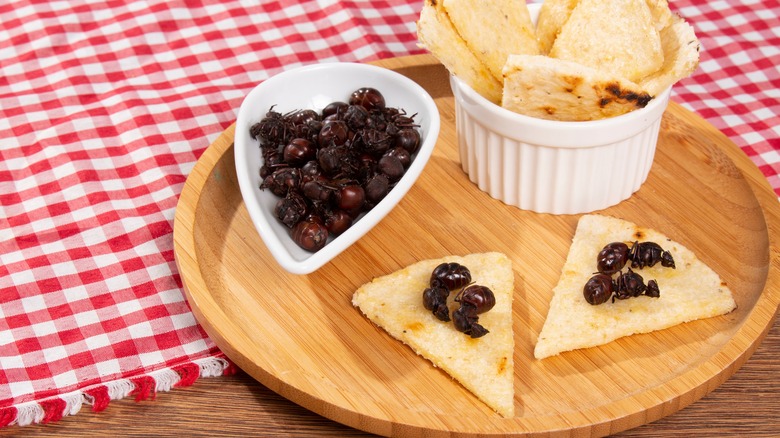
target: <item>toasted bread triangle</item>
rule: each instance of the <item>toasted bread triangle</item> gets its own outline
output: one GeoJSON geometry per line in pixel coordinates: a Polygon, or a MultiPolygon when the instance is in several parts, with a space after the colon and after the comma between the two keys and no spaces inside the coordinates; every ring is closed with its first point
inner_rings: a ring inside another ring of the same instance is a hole
{"type": "Polygon", "coordinates": [[[580,0],[574,8],[553,43],[549,56],[579,63],[597,69],[616,74],[634,82],[658,70],[663,63],[664,54],[651,10],[645,0],[624,0],[618,4],[596,0],[580,0]]]}
{"type": "Polygon", "coordinates": [[[537,118],[567,121],[579,121],[596,120],[617,116],[645,106],[652,98],[636,84],[619,76],[582,65],[578,63],[539,55],[510,55],[504,69],[505,76],[502,100],[502,107],[518,113],[537,118]]]}
{"type": "Polygon", "coordinates": [[[417,25],[417,33],[420,46],[428,50],[447,68],[449,72],[461,79],[482,96],[495,103],[500,102],[501,98],[502,83],[494,77],[487,65],[472,51],[454,26],[444,8],[441,0],[425,0],[417,25]]]}
{"type": "Polygon", "coordinates": [[[535,55],[539,54],[539,45],[536,38],[535,27],[531,19],[525,0],[443,0],[444,7],[452,23],[467,45],[477,57],[483,59],[487,67],[499,83],[503,81],[502,71],[509,54],[524,54],[535,55]]]}
{"type": "MultiPolygon", "coordinates": [[[[536,27],[536,31],[540,46],[541,54],[548,54],[561,29],[568,19],[572,12],[579,2],[579,0],[546,0],[541,4],[536,27]]],[[[672,24],[672,14],[669,8],[668,0],[646,0],[646,3],[652,15],[655,29],[659,31],[672,24]]]]}
{"type": "Polygon", "coordinates": [[[505,255],[498,253],[479,253],[418,262],[398,271],[375,279],[359,288],[353,296],[352,302],[372,322],[450,375],[483,402],[504,417],[514,417],[514,374],[513,357],[514,345],[512,325],[512,305],[514,278],[510,260],[505,255]],[[428,286],[432,270],[442,262],[457,262],[469,268],[473,282],[491,288],[497,301],[491,310],[479,316],[479,323],[490,331],[484,337],[473,339],[455,329],[452,322],[442,322],[423,307],[422,292],[428,286]]]}
{"type": "Polygon", "coordinates": [[[674,16],[670,19],[671,24],[661,31],[661,40],[665,58],[663,64],[659,70],[640,81],[639,85],[651,95],[655,96],[681,79],[691,75],[698,66],[700,45],[692,26],[678,16],[674,16]]]}
{"type": "Polygon", "coordinates": [[[737,308],[731,291],[715,272],[696,257],[692,251],[654,230],[620,219],[599,215],[583,215],[579,221],[559,282],[555,287],[548,313],[533,353],[538,360],[567,351],[602,345],[625,336],[665,329],[681,323],[725,314],[737,308]],[[597,254],[606,244],[618,241],[630,244],[636,241],[654,241],[673,254],[676,269],[663,267],[659,264],[636,271],[646,280],[656,279],[660,290],[660,298],[642,296],[596,305],[587,304],[583,296],[583,286],[595,271],[597,254]]]}
{"type": "Polygon", "coordinates": [[[568,19],[572,11],[577,4],[579,0],[545,0],[540,6],[536,28],[536,32],[539,43],[541,54],[547,55],[551,49],[562,27],[568,19]]]}

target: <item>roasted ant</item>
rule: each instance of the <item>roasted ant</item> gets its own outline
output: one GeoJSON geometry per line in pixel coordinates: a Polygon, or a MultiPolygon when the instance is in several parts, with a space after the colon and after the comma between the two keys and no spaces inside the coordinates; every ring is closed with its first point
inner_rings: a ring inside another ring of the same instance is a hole
{"type": "Polygon", "coordinates": [[[471,274],[468,268],[455,262],[448,263],[442,263],[433,270],[429,281],[432,286],[438,282],[449,290],[453,290],[458,288],[462,288],[471,282],[471,274]]]}
{"type": "Polygon", "coordinates": [[[622,242],[613,242],[606,245],[597,255],[597,266],[598,272],[609,275],[611,275],[621,270],[629,259],[630,250],[626,244],[622,242]]]}
{"type": "Polygon", "coordinates": [[[460,303],[460,307],[454,311],[452,316],[454,325],[457,330],[469,335],[472,338],[479,338],[490,332],[478,323],[478,315],[488,311],[494,307],[495,303],[495,297],[491,289],[485,286],[473,284],[462,289],[456,296],[454,300],[460,303]]]}
{"type": "Polygon", "coordinates": [[[672,255],[669,251],[665,251],[659,244],[650,241],[642,242],[635,241],[630,248],[623,242],[613,242],[606,245],[597,255],[597,266],[598,272],[611,275],[619,271],[630,261],[632,268],[638,268],[651,267],[660,262],[663,267],[676,268],[672,255]]]}
{"type": "Polygon", "coordinates": [[[468,268],[455,262],[442,263],[435,267],[429,280],[429,287],[424,290],[423,295],[423,304],[426,309],[431,311],[438,319],[446,322],[450,321],[449,309],[447,305],[447,299],[451,290],[467,285],[471,280],[471,274],[468,268]]]}
{"type": "Polygon", "coordinates": [[[615,289],[613,299],[613,303],[615,299],[625,299],[642,295],[647,289],[647,285],[645,284],[642,276],[628,268],[627,272],[623,273],[624,272],[619,273],[615,281],[615,289]]]}
{"type": "Polygon", "coordinates": [[[486,335],[489,331],[479,324],[478,322],[477,308],[471,304],[461,303],[461,306],[453,312],[453,321],[454,325],[457,330],[469,335],[472,338],[478,338],[486,335]]]}
{"type": "Polygon", "coordinates": [[[447,288],[440,284],[436,284],[424,290],[423,295],[423,304],[426,309],[432,312],[437,319],[447,322],[450,321],[449,310],[447,303],[447,298],[450,292],[447,288]]]}
{"type": "Polygon", "coordinates": [[[474,306],[477,314],[482,314],[492,309],[495,305],[495,296],[491,289],[485,286],[473,284],[463,288],[453,300],[461,304],[461,306],[466,305],[474,306]]]}
{"type": "Polygon", "coordinates": [[[609,275],[602,273],[597,273],[588,280],[583,288],[583,295],[587,302],[592,305],[598,305],[607,302],[613,294],[615,287],[613,280],[609,275]]]}
{"type": "Polygon", "coordinates": [[[634,242],[628,256],[632,262],[632,268],[643,268],[646,266],[651,267],[660,262],[663,267],[675,268],[675,263],[671,254],[669,251],[665,251],[660,245],[654,242],[646,241],[648,242],[634,242]]]}

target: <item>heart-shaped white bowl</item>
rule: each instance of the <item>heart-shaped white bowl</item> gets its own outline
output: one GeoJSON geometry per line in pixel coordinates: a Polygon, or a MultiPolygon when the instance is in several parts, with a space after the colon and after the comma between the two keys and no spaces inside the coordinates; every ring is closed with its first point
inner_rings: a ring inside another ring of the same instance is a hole
{"type": "Polygon", "coordinates": [[[432,97],[418,84],[405,76],[388,69],[366,64],[338,62],[311,65],[292,69],[269,78],[252,89],[240,105],[236,125],[234,147],[237,177],[243,200],[256,229],[272,255],[285,270],[295,274],[311,273],[330,261],[368,232],[397,205],[418,178],[430,157],[440,131],[440,116],[432,97]],[[282,114],[298,109],[312,109],[319,112],[332,101],[347,101],[351,93],[361,87],[371,87],[380,91],[385,98],[387,106],[402,109],[414,117],[421,134],[421,144],[409,168],[388,195],[369,211],[358,218],[348,230],[328,242],[322,249],[312,253],[301,248],[293,242],[288,229],[274,217],[273,209],[278,199],[272,192],[258,188],[261,182],[259,170],[263,164],[258,141],[250,137],[250,127],[261,120],[271,107],[282,114]]]}

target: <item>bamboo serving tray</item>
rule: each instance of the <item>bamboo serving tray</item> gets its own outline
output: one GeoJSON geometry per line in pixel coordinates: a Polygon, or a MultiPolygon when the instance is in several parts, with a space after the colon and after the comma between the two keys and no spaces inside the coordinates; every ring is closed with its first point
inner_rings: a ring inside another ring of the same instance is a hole
{"type": "Polygon", "coordinates": [[[691,249],[726,281],[733,290],[739,308],[728,315],[684,324],[662,331],[620,339],[605,346],[571,352],[540,361],[533,359],[533,348],[544,321],[551,296],[567,254],[579,215],[558,216],[534,213],[507,206],[480,191],[460,168],[455,135],[454,104],[446,70],[431,56],[421,55],[377,62],[417,81],[435,98],[442,117],[441,133],[436,148],[422,175],[398,206],[366,236],[318,271],[302,277],[287,273],[275,262],[254,229],[238,190],[232,144],[234,125],[227,129],[205,152],[188,177],[175,213],[174,246],[176,261],[190,305],[201,325],[228,357],[262,384],[311,411],[355,428],[383,435],[423,436],[542,435],[601,436],[632,428],[664,417],[696,401],[729,378],[754,352],[773,322],[780,302],[780,204],[760,171],[731,141],[701,118],[672,102],[664,117],[654,164],[646,183],[630,199],[598,213],[619,217],[660,231],[691,249]],[[351,304],[351,295],[361,284],[423,259],[497,250],[512,258],[515,277],[514,317],[516,417],[502,419],[451,378],[364,318],[351,304]]]}

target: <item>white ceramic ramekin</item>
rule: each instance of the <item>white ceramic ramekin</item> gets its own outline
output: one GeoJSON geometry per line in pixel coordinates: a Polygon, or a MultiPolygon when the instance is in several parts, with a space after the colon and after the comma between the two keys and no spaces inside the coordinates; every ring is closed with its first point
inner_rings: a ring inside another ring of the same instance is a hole
{"type": "Polygon", "coordinates": [[[647,177],[653,161],[662,116],[668,104],[671,88],[658,95],[644,108],[613,118],[583,122],[567,122],[539,119],[512,112],[490,102],[456,77],[451,76],[450,81],[455,99],[457,135],[462,168],[479,188],[504,203],[540,213],[569,214],[587,213],[614,205],[626,199],[638,190],[647,177]]]}

